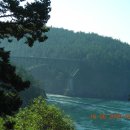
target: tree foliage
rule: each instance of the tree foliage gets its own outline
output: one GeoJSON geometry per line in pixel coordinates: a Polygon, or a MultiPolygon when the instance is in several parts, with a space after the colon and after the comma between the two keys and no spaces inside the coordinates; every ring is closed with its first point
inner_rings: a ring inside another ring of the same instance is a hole
{"type": "Polygon", "coordinates": [[[39,40],[37,41],[42,42],[47,39],[47,35],[46,37],[43,33],[48,31],[48,27],[47,29],[46,24],[50,16],[49,15],[50,9],[51,11],[50,4],[50,0],[35,0],[34,2],[30,3],[26,2],[26,1],[27,0],[2,0],[0,3],[0,20],[1,18],[0,25],[0,38],[8,38],[9,42],[11,41],[10,36],[14,37],[18,40],[19,40],[24,37],[26,37],[26,42],[29,46],[33,46],[34,41],[39,40]],[[25,2],[27,3],[23,6],[21,4],[23,2],[25,2]],[[2,20],[4,17],[4,21],[2,20]]]}
{"type": "Polygon", "coordinates": [[[13,112],[17,111],[20,106],[21,106],[22,102],[18,94],[18,92],[19,92],[29,87],[30,85],[30,81],[23,81],[21,77],[16,74],[15,71],[16,70],[15,66],[12,66],[9,61],[9,52],[5,52],[3,48],[0,48],[0,58],[1,56],[0,65],[0,116],[5,116],[3,115],[10,114],[8,115],[15,113],[13,112]]]}
{"type": "MultiPolygon", "coordinates": [[[[49,18],[50,6],[50,0],[34,0],[34,2],[30,3],[29,3],[24,0],[1,0],[0,3],[0,39],[4,39],[7,38],[8,42],[12,42],[12,38],[16,38],[18,40],[22,39],[23,37],[26,38],[25,44],[26,42],[30,47],[34,45],[32,44],[37,40],[40,42],[42,42],[48,38],[43,34],[49,30],[46,26],[46,24],[49,18]],[[22,2],[25,2],[25,3],[26,4],[22,4],[22,2]]],[[[21,106],[22,102],[19,96],[19,92],[30,86],[30,81],[23,81],[21,77],[16,74],[16,70],[15,66],[11,65],[10,62],[10,52],[4,51],[4,48],[0,48],[0,116],[5,116],[3,115],[10,114],[8,115],[14,114],[15,110],[16,112],[20,106],[21,106]]]]}
{"type": "Polygon", "coordinates": [[[27,107],[23,109],[22,109],[13,117],[8,117],[4,122],[2,118],[0,118],[0,128],[5,128],[5,125],[3,124],[6,124],[6,127],[9,126],[11,127],[11,123],[13,124],[12,129],[14,127],[15,130],[75,130],[74,125],[71,119],[67,116],[59,109],[55,106],[51,105],[48,105],[41,97],[37,97],[39,98],[34,99],[33,103],[27,107]],[[14,124],[12,123],[15,122],[14,124]],[[9,123],[10,121],[10,125],[9,123]]]}

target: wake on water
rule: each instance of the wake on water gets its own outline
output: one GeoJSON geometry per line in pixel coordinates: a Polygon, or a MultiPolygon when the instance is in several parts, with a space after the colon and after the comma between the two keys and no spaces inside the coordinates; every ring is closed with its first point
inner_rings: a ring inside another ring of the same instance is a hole
{"type": "Polygon", "coordinates": [[[59,95],[51,94],[47,94],[48,98],[48,102],[54,104],[58,106],[65,111],[66,114],[70,115],[74,122],[77,130],[130,130],[130,102],[118,101],[111,101],[100,99],[85,98],[71,97],[59,95]]]}

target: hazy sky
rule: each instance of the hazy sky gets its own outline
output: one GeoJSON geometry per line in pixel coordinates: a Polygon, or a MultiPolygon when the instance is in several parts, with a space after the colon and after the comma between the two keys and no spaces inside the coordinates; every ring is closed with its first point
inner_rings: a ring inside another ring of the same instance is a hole
{"type": "Polygon", "coordinates": [[[130,44],[130,0],[51,0],[51,4],[52,10],[50,14],[51,16],[50,20],[49,20],[47,25],[55,27],[60,27],[71,30],[78,31],[89,32],[93,32],[106,36],[110,36],[114,38],[119,39],[130,44]]]}

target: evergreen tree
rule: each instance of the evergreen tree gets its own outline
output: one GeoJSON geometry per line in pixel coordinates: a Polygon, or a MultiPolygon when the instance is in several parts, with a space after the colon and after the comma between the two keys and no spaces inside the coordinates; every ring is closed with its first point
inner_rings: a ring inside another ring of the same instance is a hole
{"type": "MultiPolygon", "coordinates": [[[[50,16],[49,17],[50,7],[50,0],[34,0],[34,2],[29,3],[25,0],[1,0],[0,3],[0,39],[4,39],[7,38],[9,42],[12,42],[13,38],[15,38],[18,40],[22,39],[23,37],[26,38],[25,44],[26,42],[30,47],[33,46],[34,42],[38,40],[40,42],[44,42],[47,38],[47,36],[43,33],[48,31],[49,30],[46,26],[46,24],[50,16]],[[25,2],[24,3],[24,4],[21,3],[25,2]]],[[[7,114],[10,115],[17,111],[20,106],[21,106],[22,102],[19,96],[19,92],[29,87],[31,82],[27,81],[23,81],[21,77],[17,75],[15,71],[15,66],[10,65],[10,58],[9,60],[10,52],[6,52],[3,48],[0,48],[0,116],[3,116],[7,114]]]]}

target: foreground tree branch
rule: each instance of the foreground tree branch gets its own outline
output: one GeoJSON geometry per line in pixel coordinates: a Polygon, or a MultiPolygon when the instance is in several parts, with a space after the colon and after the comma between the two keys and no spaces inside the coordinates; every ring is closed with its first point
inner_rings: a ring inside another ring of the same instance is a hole
{"type": "MultiPolygon", "coordinates": [[[[25,43],[29,45],[30,47],[33,46],[34,42],[38,40],[39,42],[43,42],[47,39],[47,35],[43,34],[49,30],[46,26],[46,24],[50,17],[49,15],[50,9],[51,11],[50,4],[50,0],[34,0],[34,2],[30,3],[27,2],[24,6],[21,6],[21,2],[25,1],[26,0],[1,0],[0,3],[0,37],[1,41],[6,38],[11,42],[13,40],[10,40],[12,36],[18,40],[24,38],[26,39],[25,43]]],[[[13,114],[18,110],[22,103],[22,102],[19,96],[19,92],[29,87],[30,85],[30,81],[23,81],[21,77],[16,74],[15,67],[10,64],[10,52],[8,52],[4,51],[4,48],[0,48],[0,116],[12,115],[13,114]]]]}
{"type": "Polygon", "coordinates": [[[46,40],[47,38],[48,37],[44,34],[43,33],[48,31],[49,30],[46,26],[46,24],[50,17],[49,12],[51,11],[50,4],[50,0],[36,0],[32,3],[26,3],[26,5],[22,6],[19,4],[24,1],[22,0],[3,0],[0,5],[0,10],[1,14],[0,18],[6,18],[6,22],[5,22],[2,20],[0,20],[0,30],[2,30],[0,33],[0,38],[8,38],[11,36],[15,37],[18,41],[19,40],[24,37],[26,38],[26,42],[29,46],[33,46],[34,42],[37,40],[40,42],[42,42],[46,40]]]}

